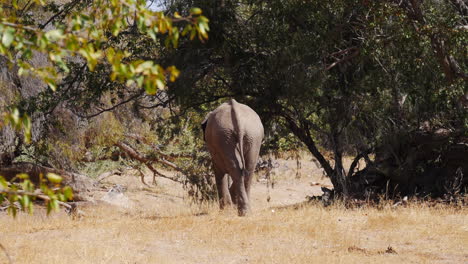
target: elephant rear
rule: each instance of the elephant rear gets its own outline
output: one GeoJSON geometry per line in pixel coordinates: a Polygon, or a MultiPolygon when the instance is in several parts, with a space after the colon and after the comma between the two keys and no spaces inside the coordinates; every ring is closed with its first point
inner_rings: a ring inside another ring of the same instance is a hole
{"type": "Polygon", "coordinates": [[[239,208],[239,214],[242,215],[249,210],[249,198],[251,178],[257,162],[260,150],[261,143],[264,136],[264,128],[258,115],[249,107],[231,100],[231,102],[223,104],[213,111],[209,113],[202,124],[205,133],[204,137],[213,161],[221,208],[225,202],[229,204],[232,195],[239,208]],[[224,174],[229,174],[233,181],[233,185],[230,196],[227,190],[227,181],[224,174]]]}

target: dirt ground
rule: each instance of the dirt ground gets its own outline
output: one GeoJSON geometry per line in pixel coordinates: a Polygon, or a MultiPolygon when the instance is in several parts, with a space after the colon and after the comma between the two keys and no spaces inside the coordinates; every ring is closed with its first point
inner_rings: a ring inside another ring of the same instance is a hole
{"type": "MultiPolygon", "coordinates": [[[[72,217],[61,211],[46,217],[44,210],[37,208],[34,215],[21,214],[15,219],[0,212],[0,242],[5,248],[14,263],[320,263],[324,261],[328,263],[468,263],[468,210],[462,207],[448,206],[432,206],[416,203],[395,207],[390,203],[379,208],[369,207],[350,209],[338,204],[325,208],[320,204],[296,205],[305,201],[307,196],[321,194],[320,186],[330,186],[329,180],[323,177],[320,169],[306,155],[301,162],[302,167],[297,175],[296,161],[281,159],[272,176],[273,188],[268,188],[262,173],[256,176],[252,189],[252,215],[243,218],[237,216],[235,210],[219,211],[216,204],[194,205],[180,184],[158,177],[156,186],[144,186],[137,176],[127,173],[123,175],[114,175],[103,180],[101,191],[93,193],[94,202],[81,205],[84,216],[72,217]],[[108,192],[117,186],[123,186],[124,192],[108,192]]],[[[9,263],[5,254],[0,249],[0,263],[9,263]]],[[[151,182],[150,177],[146,177],[146,182],[151,182]]]]}

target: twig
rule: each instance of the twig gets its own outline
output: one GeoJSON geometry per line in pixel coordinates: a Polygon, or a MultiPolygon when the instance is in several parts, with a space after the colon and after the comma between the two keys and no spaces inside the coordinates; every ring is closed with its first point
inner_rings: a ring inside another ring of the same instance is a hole
{"type": "Polygon", "coordinates": [[[64,11],[69,12],[76,4],[80,2],[79,0],[75,0],[73,1],[68,3],[64,5],[62,10],[61,10],[57,13],[50,17],[48,21],[38,27],[41,29],[43,29],[50,23],[63,13],[64,11]]]}
{"type": "Polygon", "coordinates": [[[355,57],[360,53],[358,49],[356,49],[353,53],[348,56],[345,57],[337,61],[336,61],[325,68],[326,72],[327,71],[331,69],[337,65],[343,62],[345,62],[355,57]]]}
{"type": "Polygon", "coordinates": [[[136,99],[144,94],[144,90],[142,88],[139,92],[128,98],[108,108],[102,109],[95,113],[88,115],[82,115],[78,113],[74,113],[78,116],[82,118],[92,118],[97,116],[105,112],[111,111],[122,105],[126,104],[131,101],[136,99]]]}
{"type": "Polygon", "coordinates": [[[8,22],[2,22],[4,21],[0,22],[0,24],[2,24],[6,26],[15,28],[20,29],[22,29],[30,31],[39,31],[39,29],[33,27],[27,26],[21,24],[17,24],[8,22]]]}
{"type": "MultiPolygon", "coordinates": [[[[7,194],[21,195],[25,195],[35,197],[42,200],[46,201],[50,201],[52,199],[49,197],[41,193],[35,192],[31,192],[20,190],[14,191],[2,189],[0,189],[0,193],[7,194]]],[[[59,205],[61,205],[66,208],[70,210],[73,210],[73,206],[64,202],[60,201],[57,201],[59,205]]]]}

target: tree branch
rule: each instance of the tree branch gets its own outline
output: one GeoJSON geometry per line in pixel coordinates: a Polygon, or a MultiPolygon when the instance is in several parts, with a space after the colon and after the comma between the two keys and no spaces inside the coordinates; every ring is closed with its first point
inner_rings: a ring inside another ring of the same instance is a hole
{"type": "Polygon", "coordinates": [[[320,164],[323,168],[328,176],[331,177],[334,173],[332,168],[329,163],[320,152],[317,148],[310,134],[310,133],[311,132],[304,128],[299,127],[296,123],[294,119],[287,115],[283,113],[282,116],[286,121],[288,123],[289,127],[293,133],[294,134],[307,146],[309,150],[319,162],[320,164]]]}
{"type": "MultiPolygon", "coordinates": [[[[461,78],[464,80],[468,80],[468,74],[463,72],[462,71],[457,62],[445,49],[444,41],[440,35],[436,33],[432,33],[429,37],[431,41],[431,44],[434,50],[434,53],[442,68],[445,75],[449,82],[453,82],[456,78],[461,78]]],[[[402,8],[406,10],[408,16],[412,21],[414,25],[416,21],[421,25],[425,25],[426,21],[423,13],[420,7],[420,2],[417,0],[401,1],[397,0],[393,0],[393,2],[402,8]]],[[[466,12],[468,12],[468,7],[462,1],[458,0],[450,0],[458,9],[462,16],[466,12]]]]}
{"type": "Polygon", "coordinates": [[[78,116],[82,118],[92,118],[97,116],[105,112],[111,111],[122,105],[126,104],[129,102],[134,100],[139,97],[143,95],[145,91],[142,88],[138,93],[116,104],[111,107],[99,110],[99,111],[93,114],[87,115],[82,115],[74,111],[74,113],[78,116]]]}
{"type": "MultiPolygon", "coordinates": [[[[135,134],[125,134],[125,137],[131,138],[135,140],[137,140],[146,144],[147,145],[148,145],[158,154],[162,156],[167,159],[182,158],[180,157],[189,158],[191,157],[190,155],[172,154],[163,153],[159,147],[154,144],[150,142],[145,138],[139,135],[135,134]]],[[[171,167],[175,166],[177,165],[167,165],[171,167]]],[[[176,169],[179,170],[179,168],[176,169]]]]}
{"type": "MultiPolygon", "coordinates": [[[[10,195],[26,195],[31,197],[35,197],[42,200],[46,201],[50,201],[52,199],[46,195],[42,193],[34,192],[30,192],[22,190],[15,190],[17,191],[10,190],[0,189],[0,193],[10,195]]],[[[73,208],[73,206],[67,203],[61,201],[57,201],[59,205],[60,205],[70,210],[74,209],[73,208]]]]}
{"type": "Polygon", "coordinates": [[[347,56],[339,60],[334,62],[325,68],[326,72],[327,71],[331,69],[337,65],[344,62],[348,61],[355,57],[359,55],[360,51],[356,48],[351,48],[343,51],[341,52],[347,53],[352,50],[354,50],[354,52],[347,56]]]}
{"type": "Polygon", "coordinates": [[[59,11],[59,12],[55,14],[51,17],[43,24],[39,26],[40,29],[44,29],[47,25],[53,21],[59,16],[65,12],[68,12],[80,2],[80,0],[75,0],[63,5],[63,9],[59,11]]]}
{"type": "Polygon", "coordinates": [[[121,142],[119,142],[115,143],[115,145],[128,154],[131,158],[136,160],[144,164],[149,169],[153,172],[153,182],[155,182],[155,178],[157,174],[161,177],[169,179],[173,181],[181,183],[182,182],[178,180],[164,175],[159,172],[152,166],[151,161],[153,161],[149,159],[143,155],[138,152],[130,146],[125,143],[121,142]]]}
{"type": "Polygon", "coordinates": [[[360,159],[363,158],[365,158],[367,163],[368,158],[368,154],[372,152],[373,149],[371,148],[369,149],[368,149],[363,152],[358,154],[354,159],[349,168],[347,177],[349,178],[354,174],[354,170],[358,164],[360,159]]]}

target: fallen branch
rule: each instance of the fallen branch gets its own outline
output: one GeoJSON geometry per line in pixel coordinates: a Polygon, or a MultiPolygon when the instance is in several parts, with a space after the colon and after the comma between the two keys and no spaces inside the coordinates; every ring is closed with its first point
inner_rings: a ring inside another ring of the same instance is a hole
{"type": "MultiPolygon", "coordinates": [[[[166,161],[164,162],[157,160],[150,159],[141,154],[127,144],[122,142],[117,142],[115,145],[125,152],[132,158],[142,163],[152,171],[153,175],[153,183],[154,185],[156,179],[155,179],[157,174],[161,177],[169,179],[173,181],[181,183],[180,182],[180,181],[171,177],[169,177],[159,172],[152,166],[151,161],[155,161],[160,162],[164,164],[172,164],[176,169],[180,170],[178,167],[171,163],[166,161]]],[[[142,181],[145,185],[144,179],[142,175],[142,181]]]]}
{"type": "Polygon", "coordinates": [[[119,170],[112,170],[114,171],[106,172],[105,172],[99,175],[96,179],[97,182],[99,183],[105,179],[111,176],[116,175],[121,175],[122,172],[119,170]]]}

